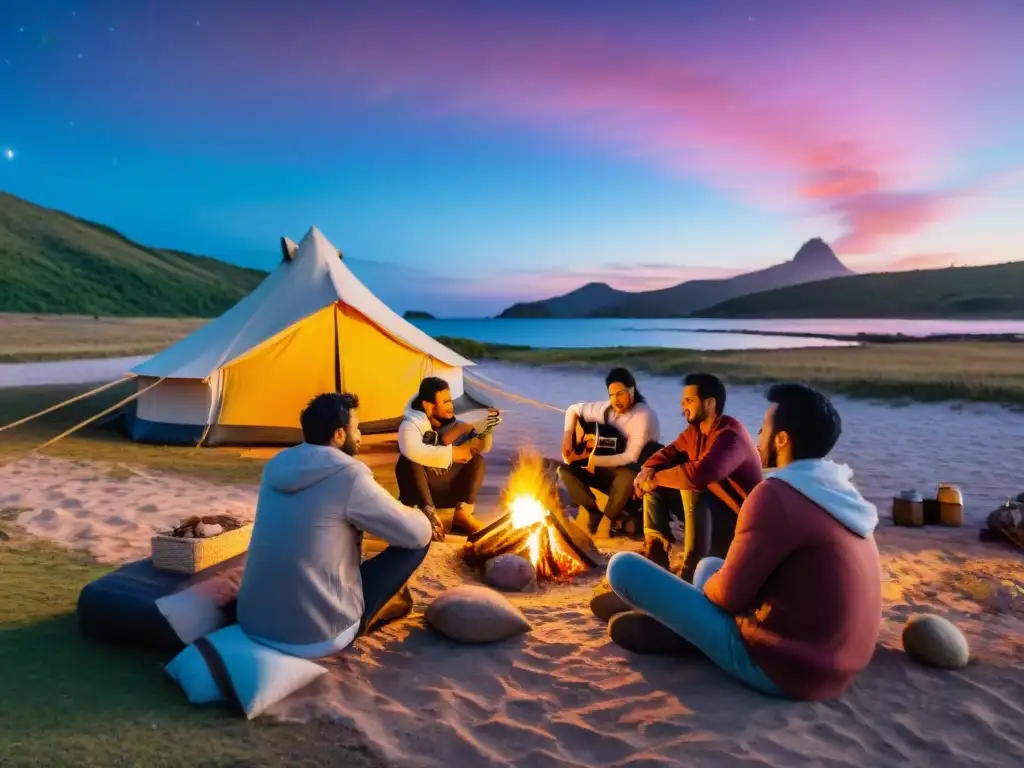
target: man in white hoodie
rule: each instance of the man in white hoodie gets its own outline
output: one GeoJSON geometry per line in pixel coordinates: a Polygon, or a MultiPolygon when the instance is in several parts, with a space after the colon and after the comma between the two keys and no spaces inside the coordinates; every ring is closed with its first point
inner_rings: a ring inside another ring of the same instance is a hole
{"type": "MultiPolygon", "coordinates": [[[[474,425],[456,420],[450,386],[442,377],[428,377],[422,380],[418,391],[407,407],[398,432],[399,457],[395,469],[400,501],[406,505],[419,508],[433,520],[437,509],[454,508],[452,530],[471,534],[484,526],[474,515],[476,498],[484,479],[486,465],[483,454],[489,452],[492,446],[491,430],[501,420],[496,411],[492,411],[485,432],[478,435],[474,425]]],[[[435,539],[443,539],[444,531],[435,529],[435,539]]]]}
{"type": "Polygon", "coordinates": [[[402,505],[377,483],[368,466],[352,458],[360,444],[356,395],[328,393],[313,398],[300,417],[305,442],[280,452],[265,467],[257,504],[254,527],[238,599],[237,614],[240,627],[255,640],[286,653],[307,658],[318,658],[340,652],[358,636],[409,613],[413,604],[408,582],[423,560],[431,539],[432,524],[422,512],[402,505]],[[391,546],[361,565],[363,531],[384,539],[391,546]]]}

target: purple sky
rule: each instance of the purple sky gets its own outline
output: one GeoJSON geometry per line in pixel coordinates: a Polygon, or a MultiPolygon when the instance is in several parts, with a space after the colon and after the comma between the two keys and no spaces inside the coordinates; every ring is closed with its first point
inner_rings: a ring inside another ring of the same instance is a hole
{"type": "Polygon", "coordinates": [[[1024,259],[1024,6],[1020,0],[864,0],[854,3],[777,0],[679,0],[642,3],[268,2],[264,0],[35,0],[7,5],[0,22],[0,189],[111,225],[148,244],[186,249],[268,269],[277,264],[277,236],[300,237],[314,223],[344,252],[358,274],[397,309],[419,308],[447,315],[494,313],[515,300],[548,296],[596,279],[633,290],[749,270],[790,258],[805,239],[822,235],[853,269],[870,270],[1024,259]]]}

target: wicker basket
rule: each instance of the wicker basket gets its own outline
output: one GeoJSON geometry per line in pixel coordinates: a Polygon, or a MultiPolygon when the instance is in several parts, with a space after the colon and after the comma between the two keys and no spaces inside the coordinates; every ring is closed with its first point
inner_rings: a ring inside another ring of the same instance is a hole
{"type": "Polygon", "coordinates": [[[233,530],[226,531],[215,536],[200,538],[186,538],[164,535],[152,536],[152,565],[159,570],[187,574],[193,574],[243,553],[247,551],[254,526],[250,523],[233,530]]]}

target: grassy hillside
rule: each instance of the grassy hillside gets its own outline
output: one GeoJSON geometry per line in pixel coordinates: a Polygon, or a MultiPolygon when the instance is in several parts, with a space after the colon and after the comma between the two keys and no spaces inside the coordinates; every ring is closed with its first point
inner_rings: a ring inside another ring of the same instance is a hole
{"type": "Polygon", "coordinates": [[[1011,318],[1024,317],[1024,261],[990,266],[952,268],[906,272],[865,274],[782,288],[735,298],[696,313],[702,317],[747,318],[948,318],[964,317],[1011,318]]]}
{"type": "Polygon", "coordinates": [[[216,317],[252,290],[265,276],[265,272],[237,267],[211,258],[144,246],[132,241],[112,229],[32,204],[0,191],[0,312],[78,314],[107,316],[216,317]]]}

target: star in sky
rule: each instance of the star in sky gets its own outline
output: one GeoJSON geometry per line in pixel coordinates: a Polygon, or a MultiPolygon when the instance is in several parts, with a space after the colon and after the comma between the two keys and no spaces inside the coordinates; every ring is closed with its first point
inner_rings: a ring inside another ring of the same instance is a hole
{"type": "Polygon", "coordinates": [[[10,148],[5,148],[3,152],[3,156],[7,161],[13,160],[15,156],[15,152],[10,148]]]}

